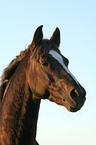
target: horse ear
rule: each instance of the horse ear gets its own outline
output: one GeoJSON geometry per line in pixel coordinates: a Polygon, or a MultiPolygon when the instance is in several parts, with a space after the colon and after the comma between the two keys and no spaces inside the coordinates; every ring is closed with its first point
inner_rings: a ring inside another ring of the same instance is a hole
{"type": "Polygon", "coordinates": [[[40,26],[36,29],[36,30],[34,34],[33,40],[31,44],[32,46],[36,47],[41,41],[43,37],[43,34],[42,29],[43,25],[42,25],[40,26]]]}
{"type": "Polygon", "coordinates": [[[52,40],[59,48],[60,42],[60,31],[58,27],[57,27],[53,33],[52,37],[49,39],[52,40]]]}

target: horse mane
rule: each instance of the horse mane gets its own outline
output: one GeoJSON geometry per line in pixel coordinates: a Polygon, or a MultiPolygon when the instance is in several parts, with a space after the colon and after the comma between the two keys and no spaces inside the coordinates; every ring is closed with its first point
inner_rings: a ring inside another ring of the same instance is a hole
{"type": "Polygon", "coordinates": [[[16,57],[16,58],[12,60],[10,64],[9,64],[7,68],[5,68],[1,77],[1,81],[0,84],[1,82],[0,87],[0,105],[3,97],[4,92],[9,81],[16,69],[19,64],[25,56],[26,53],[28,49],[25,50],[20,52],[21,53],[17,56],[16,57]]]}

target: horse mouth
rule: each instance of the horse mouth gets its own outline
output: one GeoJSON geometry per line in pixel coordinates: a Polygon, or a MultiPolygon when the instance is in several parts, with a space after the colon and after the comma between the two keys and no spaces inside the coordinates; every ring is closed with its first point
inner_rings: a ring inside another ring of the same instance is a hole
{"type": "Polygon", "coordinates": [[[71,106],[69,111],[72,112],[76,112],[80,110],[83,105],[82,106],[74,108],[72,107],[71,106]]]}
{"type": "MultiPolygon", "coordinates": [[[[80,110],[84,104],[86,99],[85,97],[82,102],[82,103],[79,104],[78,102],[76,106],[77,107],[69,106],[68,109],[71,113],[72,112],[76,112],[80,110]]],[[[67,107],[66,106],[66,108],[67,108],[67,107]]]]}

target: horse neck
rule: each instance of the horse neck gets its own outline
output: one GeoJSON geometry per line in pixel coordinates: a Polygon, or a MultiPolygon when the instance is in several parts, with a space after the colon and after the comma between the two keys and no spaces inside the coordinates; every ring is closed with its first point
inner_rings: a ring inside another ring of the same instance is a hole
{"type": "MultiPolygon", "coordinates": [[[[12,77],[9,85],[7,89],[2,103],[0,109],[0,145],[1,143],[4,144],[21,144],[19,145],[26,144],[34,144],[36,135],[36,131],[38,114],[40,104],[40,100],[33,100],[33,95],[30,89],[27,84],[26,77],[26,69],[27,63],[23,69],[20,65],[19,63],[19,65],[12,77]]],[[[22,62],[21,65],[23,65],[22,62]]]]}

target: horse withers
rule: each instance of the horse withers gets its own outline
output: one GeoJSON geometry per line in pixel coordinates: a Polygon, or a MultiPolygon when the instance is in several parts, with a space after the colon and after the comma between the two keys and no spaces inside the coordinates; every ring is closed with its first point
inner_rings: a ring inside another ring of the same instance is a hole
{"type": "Polygon", "coordinates": [[[84,88],[80,84],[74,76],[68,69],[69,60],[61,54],[59,49],[60,41],[60,31],[57,27],[50,39],[51,40],[43,39],[42,26],[41,26],[36,29],[33,40],[26,50],[21,52],[20,55],[15,58],[4,71],[2,76],[0,90],[0,145],[39,145],[36,141],[36,136],[37,122],[40,103],[41,99],[47,99],[58,104],[66,107],[68,111],[75,112],[80,110],[83,105],[85,101],[86,92],[84,88]]]}

